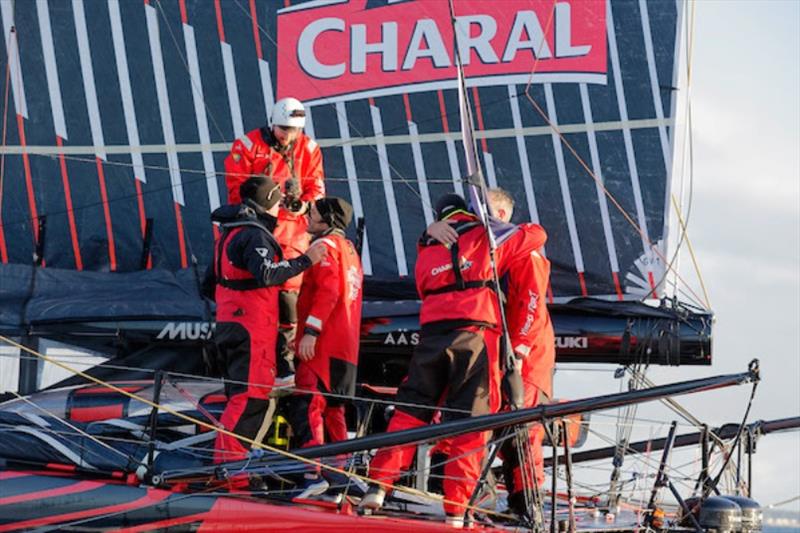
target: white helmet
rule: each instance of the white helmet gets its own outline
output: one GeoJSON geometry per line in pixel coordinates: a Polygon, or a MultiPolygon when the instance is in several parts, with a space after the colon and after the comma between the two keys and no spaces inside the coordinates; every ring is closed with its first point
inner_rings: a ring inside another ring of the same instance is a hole
{"type": "Polygon", "coordinates": [[[288,97],[279,100],[276,102],[272,111],[271,122],[272,127],[276,125],[281,126],[295,127],[303,129],[305,125],[305,110],[303,104],[298,100],[292,97],[288,97]]]}

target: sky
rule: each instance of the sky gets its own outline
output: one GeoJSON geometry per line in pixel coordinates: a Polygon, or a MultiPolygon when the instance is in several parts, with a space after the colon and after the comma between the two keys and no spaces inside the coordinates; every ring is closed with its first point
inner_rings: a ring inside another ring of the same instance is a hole
{"type": "MultiPolygon", "coordinates": [[[[697,3],[692,98],[695,121],[695,162],[696,206],[689,229],[717,317],[715,336],[715,370],[740,371],[751,357],[760,358],[763,376],[753,407],[753,419],[800,416],[800,205],[800,2],[789,0],[758,2],[705,0],[697,3]]],[[[755,465],[763,475],[754,483],[756,494],[765,504],[800,495],[800,433],[763,437],[755,465]]],[[[800,511],[800,502],[794,502],[793,507],[800,511]]]]}
{"type": "MultiPolygon", "coordinates": [[[[800,220],[800,4],[797,0],[743,1],[702,1],[697,2],[692,90],[695,143],[695,205],[689,230],[717,318],[715,330],[715,371],[741,371],[752,357],[760,358],[763,379],[754,402],[752,420],[800,416],[800,220]]],[[[761,475],[753,488],[764,504],[800,495],[800,433],[763,437],[755,463],[761,475]]],[[[714,415],[722,415],[721,406],[715,404],[714,415]]],[[[800,500],[788,507],[800,511],[800,500]]]]}
{"type": "MultiPolygon", "coordinates": [[[[663,383],[745,371],[750,359],[760,359],[762,373],[749,420],[800,416],[800,154],[800,0],[698,0],[695,5],[695,17],[690,94],[693,122],[693,203],[687,227],[716,318],[713,333],[713,363],[711,367],[655,368],[648,375],[656,382],[663,383]]],[[[800,495],[800,432],[761,437],[754,462],[753,496],[766,506],[800,495]]],[[[679,398],[681,403],[711,426],[741,421],[749,397],[750,385],[679,398]]],[[[587,396],[589,392],[608,393],[614,378],[600,380],[590,374],[559,371],[556,381],[556,395],[587,396]]],[[[666,434],[666,423],[676,417],[660,405],[646,405],[638,411],[642,418],[662,421],[659,436],[666,434]]],[[[681,259],[681,274],[698,294],[702,290],[687,253],[681,259]]],[[[800,499],[779,508],[800,512],[800,499]]],[[[639,431],[641,438],[647,438],[652,429],[639,431]]],[[[672,232],[678,226],[672,213],[672,232]]]]}

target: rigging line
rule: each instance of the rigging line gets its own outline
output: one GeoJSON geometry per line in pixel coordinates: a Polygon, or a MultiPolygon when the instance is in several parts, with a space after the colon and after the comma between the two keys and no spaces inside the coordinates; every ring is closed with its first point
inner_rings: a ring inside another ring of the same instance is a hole
{"type": "MultiPolygon", "coordinates": [[[[604,183],[599,179],[560,130],[557,126],[552,123],[547,115],[529,94],[526,93],[526,97],[545,122],[551,127],[562,143],[575,158],[578,163],[597,184],[603,192],[626,220],[644,240],[645,236],[644,230],[639,226],[621,205],[610,191],[606,188],[604,183]]],[[[653,253],[661,259],[665,266],[669,266],[668,260],[648,238],[647,243],[653,253]]],[[[691,287],[673,267],[672,269],[675,275],[695,297],[696,301],[702,300],[694,291],[691,287]]],[[[647,295],[643,297],[643,301],[655,291],[651,290],[647,295]]]]}
{"type": "MultiPolygon", "coordinates": [[[[755,380],[752,387],[750,397],[738,431],[736,437],[731,445],[730,450],[726,455],[725,461],[718,474],[708,485],[703,491],[702,498],[706,498],[717,485],[724,474],[729,464],[733,464],[734,451],[737,447],[742,445],[741,441],[746,429],[747,421],[753,402],[759,381],[755,380]]],[[[750,362],[750,367],[758,371],[758,362],[755,360],[750,362]]]]}
{"type": "Polygon", "coordinates": [[[798,495],[791,498],[787,499],[771,504],[767,505],[766,507],[770,509],[785,505],[793,502],[796,501],[800,500],[800,494],[798,494],[798,495]]]}
{"type": "MultiPolygon", "coordinates": [[[[672,398],[665,398],[661,401],[670,408],[674,412],[680,416],[695,428],[701,429],[704,423],[694,416],[689,410],[685,408],[676,400],[672,398]]],[[[710,431],[711,438],[717,442],[717,444],[725,449],[726,443],[716,435],[715,431],[710,431]]],[[[655,382],[643,375],[641,378],[644,384],[649,387],[655,386],[655,382]]]]}
{"type": "MultiPolygon", "coordinates": [[[[265,36],[275,47],[277,53],[283,53],[276,40],[254,19],[249,11],[244,9],[239,0],[234,0],[234,2],[239,8],[251,21],[258,29],[259,33],[265,36]]],[[[385,159],[390,171],[401,178],[401,182],[419,199],[421,204],[426,203],[419,191],[413,187],[411,180],[404,177],[402,173],[392,164],[387,155],[385,159]]],[[[349,129],[357,134],[357,137],[366,137],[351,120],[344,113],[343,119],[347,122],[349,129]]],[[[380,160],[381,154],[376,146],[369,145],[371,149],[380,160]]],[[[334,105],[335,112],[338,116],[339,112],[334,105]]],[[[316,87],[316,83],[311,82],[311,85],[316,87]]],[[[427,205],[426,208],[430,209],[433,206],[427,205]]]]}
{"type": "Polygon", "coordinates": [[[0,340],[12,346],[25,351],[43,360],[60,367],[70,372],[130,398],[166,412],[189,422],[240,440],[258,448],[290,458],[306,464],[367,482],[379,485],[385,488],[439,501],[462,508],[466,511],[479,511],[485,514],[506,518],[513,518],[509,515],[445,499],[440,499],[422,491],[399,485],[393,487],[388,483],[357,474],[311,459],[299,456],[289,451],[282,450],[254,440],[226,429],[216,428],[211,424],[184,414],[169,407],[139,396],[110,383],[85,373],[28,347],[18,343],[4,335],[0,335],[0,340]]]}
{"type": "MultiPolygon", "coordinates": [[[[626,451],[629,455],[628,456],[638,463],[644,465],[648,468],[652,466],[658,466],[659,461],[650,457],[649,455],[644,455],[636,450],[626,445],[626,451]]],[[[616,441],[607,436],[592,429],[593,428],[588,428],[588,432],[597,438],[609,444],[616,444],[616,441]]],[[[687,477],[688,475],[674,467],[667,465],[666,467],[671,471],[675,471],[682,477],[687,477]]]]}
{"type": "Polygon", "coordinates": [[[692,245],[688,235],[688,231],[681,212],[680,207],[677,203],[674,194],[671,195],[672,203],[677,215],[683,232],[681,236],[685,235],[686,244],[689,251],[692,262],[702,290],[706,306],[710,310],[711,305],[709,296],[703,276],[701,271],[692,245]]]}
{"type": "MultiPolygon", "coordinates": [[[[686,103],[686,110],[685,114],[686,126],[683,146],[681,152],[681,163],[680,200],[679,205],[684,202],[685,192],[685,184],[688,174],[688,196],[685,219],[687,228],[692,209],[693,203],[694,181],[694,143],[691,94],[688,91],[687,86],[686,103]],[[687,159],[688,161],[688,172],[687,169],[687,159]]],[[[682,231],[671,263],[679,261],[684,236],[684,232],[682,231]]],[[[674,290],[677,286],[677,280],[673,277],[672,284],[674,290]]],[[[681,268],[678,264],[677,269],[681,268]]]]}
{"type": "MultiPolygon", "coordinates": [[[[220,138],[224,139],[224,135],[211,109],[206,103],[202,89],[196,85],[191,73],[188,63],[183,53],[164,10],[161,4],[161,0],[156,0],[157,7],[162,18],[169,33],[176,51],[186,71],[189,76],[189,80],[193,89],[200,97],[204,107],[220,138]]],[[[187,19],[186,25],[191,27],[187,19]]]]}
{"type": "MultiPolygon", "coordinates": [[[[102,201],[88,203],[68,209],[48,211],[50,215],[64,214],[69,212],[73,213],[103,205],[102,201]]],[[[213,179],[206,176],[204,170],[188,169],[179,169],[182,173],[201,174],[202,178],[182,180],[182,184],[190,184],[213,179]]],[[[143,196],[174,189],[172,184],[159,187],[149,187],[147,191],[142,191],[143,196]]],[[[107,204],[139,197],[137,192],[125,194],[107,200],[107,204]]],[[[4,227],[34,220],[31,216],[1,223],[0,227],[4,227]]],[[[95,164],[93,160],[72,156],[64,156],[65,159],[95,164]]],[[[383,178],[362,178],[355,179],[359,182],[366,182],[383,183],[383,178]]],[[[133,167],[133,163],[108,161],[103,164],[109,165],[133,167]]],[[[348,178],[326,177],[327,182],[345,182],[352,181],[348,178]]],[[[155,165],[144,165],[144,168],[159,170],[169,170],[173,167],[167,167],[155,165]]],[[[452,183],[451,179],[428,179],[427,183],[452,183]]],[[[391,178],[391,182],[408,183],[406,179],[402,178],[398,180],[391,178]]],[[[45,157],[55,158],[47,154],[45,157]]],[[[215,172],[216,176],[223,173],[215,172]]]]}
{"type": "MultiPolygon", "coordinates": [[[[192,168],[175,167],[151,164],[153,165],[142,165],[145,169],[169,171],[175,169],[182,173],[203,175],[203,178],[198,178],[184,182],[190,184],[205,180],[212,179],[206,176],[204,170],[192,168]]],[[[76,155],[66,155],[65,153],[64,158],[73,161],[92,164],[96,162],[92,159],[76,155]]],[[[105,161],[104,164],[113,165],[123,167],[135,167],[133,163],[122,161],[105,161]]],[[[442,178],[426,179],[430,183],[451,183],[453,180],[442,178]]],[[[373,178],[369,177],[365,178],[359,177],[354,181],[377,182],[381,182],[383,178],[373,178]]],[[[334,181],[345,182],[352,180],[346,177],[326,177],[326,181],[334,181]]],[[[46,157],[52,159],[56,158],[56,154],[34,153],[29,154],[35,156],[46,157]]],[[[152,190],[159,191],[173,188],[173,185],[159,187],[152,190]]],[[[227,175],[224,171],[214,171],[215,177],[227,175]]],[[[390,180],[397,182],[402,182],[404,178],[390,180]]],[[[237,176],[246,175],[241,173],[233,173],[231,174],[237,176]]],[[[119,199],[119,198],[108,200],[111,201],[119,199]]]]}
{"type": "Polygon", "coordinates": [[[525,87],[525,94],[527,95],[529,89],[533,82],[534,75],[538,67],[542,53],[542,51],[547,43],[546,35],[551,32],[552,26],[557,0],[553,0],[549,17],[542,34],[542,39],[537,50],[534,64],[531,70],[530,75],[525,87]]]}
{"type": "MultiPolygon", "coordinates": [[[[280,51],[276,40],[271,37],[261,25],[255,20],[256,27],[271,43],[275,45],[277,50],[280,51]]],[[[416,124],[423,124],[440,121],[442,114],[438,113],[429,118],[421,121],[415,120],[416,124]]],[[[238,7],[252,22],[252,17],[249,11],[242,6],[238,0],[235,1],[238,7]]],[[[398,126],[384,131],[384,135],[388,133],[390,134],[397,131],[405,131],[404,126],[398,126]]],[[[510,100],[510,97],[503,97],[488,102],[489,105],[492,105],[510,100]]],[[[332,147],[340,147],[355,142],[356,138],[331,146],[332,147]]],[[[457,110],[444,115],[449,118],[458,117],[460,111],[457,110]]],[[[322,105],[331,105],[335,101],[328,99],[329,101],[322,105]]],[[[316,87],[317,83],[311,82],[312,86],[316,87]]],[[[347,122],[352,126],[351,122],[348,118],[347,122]]],[[[517,95],[518,97],[523,92],[518,92],[517,95]]],[[[487,103],[483,103],[483,107],[486,107],[487,103]]],[[[538,63],[538,55],[536,60],[538,63]]]]}
{"type": "MultiPolygon", "coordinates": [[[[637,224],[606,187],[604,183],[599,179],[573,147],[566,139],[559,127],[553,124],[549,117],[534,100],[529,91],[533,81],[533,77],[538,64],[543,46],[546,42],[546,35],[550,28],[555,7],[555,0],[554,0],[547,26],[543,33],[542,41],[527,85],[525,89],[525,96],[542,118],[559,138],[562,143],[566,147],[588,174],[598,185],[605,195],[610,199],[612,203],[637,232],[645,239],[645,234],[643,229],[637,224]]],[[[647,243],[655,254],[667,265],[671,267],[668,263],[667,259],[648,238],[647,243]]],[[[682,281],[693,294],[694,292],[686,281],[682,279],[679,273],[675,271],[676,277],[682,281]]],[[[647,295],[654,293],[654,290],[647,295]]],[[[697,297],[698,302],[701,299],[697,297]]]]}
{"type": "MultiPolygon", "coordinates": [[[[384,404],[388,406],[400,406],[463,414],[470,414],[470,410],[461,409],[442,406],[434,406],[389,400],[364,396],[339,394],[331,392],[321,392],[293,387],[284,389],[304,393],[317,393],[326,397],[371,403],[384,404]]],[[[59,360],[75,365],[81,365],[93,368],[106,368],[114,370],[121,370],[136,371],[154,374],[158,370],[142,367],[135,367],[120,365],[97,364],[78,360],[79,357],[59,356],[59,360]]],[[[170,371],[164,371],[165,375],[188,378],[199,381],[214,382],[221,387],[226,383],[241,385],[253,385],[260,386],[260,383],[236,380],[225,379],[223,384],[222,379],[201,375],[170,371]]],[[[21,354],[12,354],[0,353],[0,357],[16,358],[30,360],[38,360],[38,357],[21,354]]]]}
{"type": "Polygon", "coordinates": [[[688,23],[689,27],[687,31],[687,85],[691,85],[693,59],[694,37],[696,14],[696,9],[697,1],[686,0],[691,4],[691,10],[688,23]]]}
{"type": "MultiPolygon", "coordinates": [[[[118,437],[118,436],[101,435],[95,437],[101,441],[116,442],[124,444],[132,444],[142,446],[146,445],[142,439],[118,437]]],[[[208,452],[206,453],[190,453],[196,457],[206,457],[210,458],[213,450],[206,447],[188,445],[179,447],[181,451],[198,452],[208,452]]],[[[40,428],[40,432],[55,435],[71,437],[82,436],[80,432],[52,429],[54,428],[40,428]]],[[[0,422],[0,432],[14,433],[19,431],[20,425],[0,422]]],[[[171,443],[166,443],[162,441],[155,441],[158,450],[164,450],[173,451],[169,447],[171,443]]],[[[129,429],[128,431],[132,433],[138,432],[140,430],[129,429]]],[[[56,416],[58,420],[64,422],[65,420],[56,416]]],[[[99,421],[100,424],[107,421],[99,421]]],[[[125,428],[119,428],[118,429],[125,430],[125,428]]]]}
{"type": "MultiPolygon", "coordinates": [[[[681,165],[681,174],[682,178],[687,173],[686,168],[686,161],[688,157],[688,180],[689,184],[688,197],[685,217],[680,222],[681,231],[669,267],[664,273],[659,283],[665,280],[668,275],[673,269],[673,265],[676,265],[674,270],[678,272],[679,266],[678,261],[684,240],[688,240],[688,225],[693,206],[694,178],[694,162],[692,109],[690,95],[687,94],[687,108],[686,112],[687,122],[686,128],[687,132],[681,165]]],[[[671,193],[672,202],[679,217],[680,217],[680,203],[675,198],[674,193],[671,193]]],[[[707,308],[711,307],[709,298],[704,286],[702,288],[706,298],[707,308]]],[[[674,278],[672,282],[673,288],[677,293],[677,282],[674,278]]],[[[698,277],[702,278],[699,268],[699,265],[695,264],[698,277]]],[[[681,196],[683,196],[683,178],[681,184],[681,196]]]]}
{"type": "MultiPolygon", "coordinates": [[[[78,433],[94,442],[126,459],[130,463],[137,463],[140,465],[145,466],[142,462],[116,449],[104,442],[75,426],[64,419],[62,419],[48,410],[15,391],[9,391],[20,400],[30,405],[60,422],[78,433]]],[[[81,449],[96,456],[103,457],[97,453],[81,445],[81,449]]]]}
{"type": "MultiPolygon", "coordinates": [[[[176,143],[172,145],[157,144],[105,145],[108,154],[128,154],[132,153],[153,154],[164,154],[167,149],[175,148],[179,154],[188,151],[199,154],[205,146],[215,153],[225,153],[229,151],[230,141],[223,140],[216,143],[176,143]]],[[[549,126],[527,126],[518,131],[514,128],[489,128],[476,132],[476,139],[514,138],[519,132],[525,135],[552,135],[549,126]]],[[[662,126],[672,126],[674,119],[630,119],[626,122],[616,121],[594,122],[594,131],[605,131],[616,130],[625,124],[632,129],[644,129],[662,126]]],[[[93,145],[76,145],[71,147],[39,144],[27,146],[27,154],[32,155],[56,155],[60,153],[93,153],[98,148],[93,145]]],[[[345,139],[334,137],[327,137],[315,139],[323,149],[350,146],[376,145],[376,136],[356,137],[351,136],[345,139]]],[[[446,130],[441,132],[419,133],[420,142],[427,143],[454,141],[458,139],[455,132],[446,130]]],[[[403,127],[394,127],[383,132],[387,144],[407,144],[410,136],[403,127]],[[396,135],[389,135],[394,132],[400,132],[396,135]]],[[[561,130],[568,133],[583,133],[587,131],[586,124],[562,124],[561,130]]],[[[504,97],[486,101],[481,100],[481,108],[493,107],[501,103],[508,102],[513,96],[504,97]]],[[[443,118],[457,113],[441,114],[415,123],[419,124],[438,122],[443,118]]],[[[4,149],[6,154],[17,155],[22,154],[22,147],[18,145],[11,145],[4,149]]],[[[524,88],[514,93],[513,98],[524,95],[524,88]]]]}

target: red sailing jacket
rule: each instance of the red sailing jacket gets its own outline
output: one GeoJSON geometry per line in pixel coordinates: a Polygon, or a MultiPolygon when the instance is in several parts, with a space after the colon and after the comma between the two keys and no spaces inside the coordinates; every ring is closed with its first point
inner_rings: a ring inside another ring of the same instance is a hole
{"type": "MultiPolygon", "coordinates": [[[[457,221],[455,227],[460,235],[456,246],[448,247],[430,239],[424,239],[419,243],[415,274],[417,289],[422,301],[420,312],[420,325],[444,321],[472,323],[483,323],[494,327],[500,324],[496,293],[491,285],[492,272],[489,254],[489,244],[485,229],[476,216],[463,212],[457,212],[447,219],[457,221]],[[459,266],[458,270],[454,269],[454,253],[459,266]]],[[[515,234],[497,249],[496,260],[499,275],[503,275],[507,269],[509,260],[516,250],[518,240],[515,234]]]]}
{"type": "Polygon", "coordinates": [[[510,263],[507,276],[508,281],[506,313],[511,344],[518,357],[523,357],[522,375],[526,385],[533,385],[552,399],[552,377],[555,360],[555,341],[553,328],[546,304],[546,296],[549,283],[550,262],[539,252],[547,237],[543,228],[536,224],[523,224],[516,235],[519,252],[510,263]]]}
{"type": "Polygon", "coordinates": [[[328,256],[306,272],[303,281],[297,304],[298,318],[298,341],[305,331],[311,330],[318,333],[314,359],[307,363],[330,391],[330,357],[342,360],[355,366],[358,362],[359,339],[362,303],[362,292],[363,272],[360,259],[352,243],[338,230],[317,238],[328,247],[328,256]]]}
{"type": "MultiPolygon", "coordinates": [[[[253,174],[266,174],[282,187],[287,179],[293,177],[298,180],[301,191],[300,201],[312,202],[324,196],[325,191],[321,150],[316,142],[302,132],[284,155],[270,145],[271,133],[267,128],[259,128],[252,131],[234,141],[230,153],[225,160],[226,184],[228,192],[228,202],[232,204],[240,203],[239,190],[240,185],[253,174]]],[[[282,248],[285,258],[290,259],[300,256],[308,247],[311,237],[306,233],[307,223],[306,215],[300,215],[287,210],[281,206],[278,216],[278,225],[274,234],[282,248]]],[[[299,290],[303,278],[299,276],[291,279],[282,286],[283,290],[299,290]]]]}

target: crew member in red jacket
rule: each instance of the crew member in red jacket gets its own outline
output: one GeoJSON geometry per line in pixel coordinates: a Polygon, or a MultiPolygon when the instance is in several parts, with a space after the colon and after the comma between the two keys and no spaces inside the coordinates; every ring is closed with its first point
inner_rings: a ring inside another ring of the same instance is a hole
{"type": "MultiPolygon", "coordinates": [[[[541,252],[547,236],[542,227],[536,224],[520,224],[521,231],[529,241],[528,251],[513,258],[506,276],[506,313],[512,349],[520,362],[524,388],[524,407],[534,407],[552,398],[553,374],[555,363],[555,340],[553,327],[546,304],[546,299],[550,276],[550,262],[541,252]]],[[[516,439],[506,439],[501,450],[504,477],[508,493],[509,509],[522,518],[531,519],[524,493],[526,489],[534,489],[533,483],[540,487],[545,481],[542,447],[544,431],[540,424],[531,424],[529,431],[530,437],[531,463],[521,466],[516,439]]],[[[506,191],[498,188],[489,190],[488,199],[491,213],[503,222],[509,222],[513,214],[514,200],[506,191]]]]}
{"type": "MultiPolygon", "coordinates": [[[[254,174],[264,174],[280,185],[284,194],[284,200],[278,212],[278,223],[274,233],[286,259],[293,259],[303,254],[309,245],[306,214],[309,204],[324,196],[323,165],[321,151],[316,142],[303,133],[305,122],[305,109],[301,102],[293,98],[283,98],[275,103],[272,113],[270,127],[265,126],[251,131],[234,142],[229,155],[224,159],[229,203],[234,204],[240,202],[239,185],[254,174]]],[[[278,345],[279,376],[288,378],[293,373],[292,364],[297,317],[296,313],[297,297],[303,276],[296,276],[283,283],[279,297],[280,314],[278,345]]],[[[292,384],[289,379],[282,384],[292,384]]]]}
{"type": "MultiPolygon", "coordinates": [[[[517,241],[516,247],[524,251],[511,258],[503,283],[506,294],[505,310],[511,346],[519,362],[524,386],[524,407],[534,407],[543,401],[552,398],[552,379],[555,362],[555,342],[553,328],[546,305],[546,295],[549,284],[550,264],[541,249],[546,240],[546,233],[540,225],[528,223],[519,225],[519,231],[514,237],[517,241]]],[[[524,495],[525,488],[533,489],[533,481],[540,486],[544,483],[544,470],[542,450],[543,428],[538,424],[532,424],[530,430],[532,462],[524,474],[521,469],[515,439],[506,439],[502,448],[504,476],[509,495],[509,508],[520,517],[530,519],[524,495]]],[[[489,189],[487,197],[491,214],[502,222],[510,222],[513,214],[514,201],[510,194],[502,189],[489,189]]],[[[459,235],[451,225],[436,221],[426,232],[441,243],[454,243],[459,235]]]]}
{"type": "MultiPolygon", "coordinates": [[[[344,232],[352,217],[352,206],[342,198],[327,197],[316,201],[310,208],[308,230],[314,238],[313,244],[323,243],[328,251],[327,257],[305,273],[298,301],[298,325],[302,336],[297,345],[296,393],[290,398],[287,412],[293,431],[302,447],[324,444],[326,429],[330,442],[346,440],[345,404],[346,398],[354,397],[358,359],[362,298],[363,271],[359,256],[354,246],[345,236],[344,232]]],[[[306,474],[304,486],[298,497],[303,498],[319,494],[328,489],[329,483],[317,473],[306,474]]]]}
{"type": "MultiPolygon", "coordinates": [[[[420,315],[420,340],[414,351],[408,375],[397,392],[397,407],[386,431],[410,429],[431,423],[437,405],[442,405],[442,420],[481,415],[496,411],[500,405],[499,338],[499,311],[492,273],[486,229],[475,215],[469,212],[463,198],[450,193],[437,202],[437,219],[451,221],[458,235],[457,241],[447,248],[424,234],[419,244],[415,273],[418,292],[422,300],[420,315]]],[[[444,506],[450,525],[462,525],[467,504],[480,473],[488,432],[480,432],[455,437],[448,443],[452,459],[445,464],[444,494],[447,501],[444,506]]],[[[370,476],[392,485],[413,460],[414,446],[379,450],[370,466],[370,476]]],[[[387,491],[375,484],[362,499],[362,508],[376,509],[382,506],[387,491]]],[[[498,248],[495,258],[499,273],[504,273],[511,258],[517,253],[515,238],[513,243],[498,248]]]]}
{"type": "MultiPolygon", "coordinates": [[[[217,323],[214,337],[225,380],[225,390],[228,401],[219,421],[226,429],[240,436],[255,440],[266,420],[276,371],[275,355],[278,307],[278,286],[321,260],[326,253],[325,246],[312,246],[304,254],[289,260],[283,260],[281,249],[272,233],[277,221],[276,217],[281,196],[279,185],[267,177],[257,176],[246,180],[240,187],[242,204],[223,206],[214,211],[211,219],[221,224],[221,234],[215,244],[213,264],[209,268],[204,285],[205,292],[213,295],[217,305],[217,323]]],[[[215,447],[215,463],[246,458],[250,444],[219,432],[215,447]]]]}

